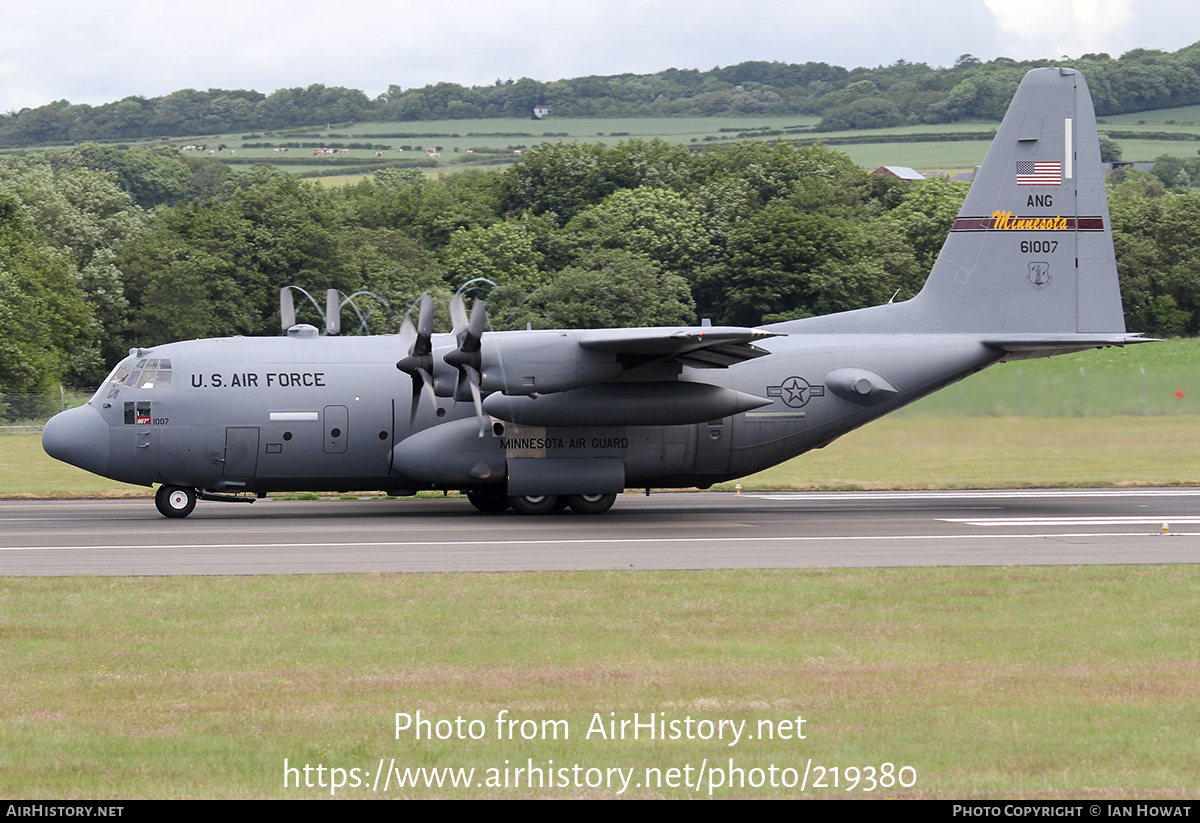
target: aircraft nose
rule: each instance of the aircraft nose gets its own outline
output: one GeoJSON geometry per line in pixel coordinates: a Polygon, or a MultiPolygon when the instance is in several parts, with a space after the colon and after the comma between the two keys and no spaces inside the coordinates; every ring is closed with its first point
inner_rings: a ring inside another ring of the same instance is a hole
{"type": "Polygon", "coordinates": [[[56,459],[103,476],[108,468],[109,452],[109,425],[92,407],[86,405],[59,413],[50,419],[43,428],[42,443],[45,452],[56,459]]]}

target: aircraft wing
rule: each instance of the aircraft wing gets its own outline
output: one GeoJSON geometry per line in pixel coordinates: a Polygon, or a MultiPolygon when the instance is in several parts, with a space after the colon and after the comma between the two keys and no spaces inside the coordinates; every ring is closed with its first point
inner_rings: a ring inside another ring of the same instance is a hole
{"type": "Polygon", "coordinates": [[[753,342],[784,335],[757,328],[701,326],[703,327],[665,328],[605,329],[582,332],[577,337],[578,344],[585,349],[616,354],[623,360],[628,359],[645,361],[667,359],[698,368],[723,368],[768,354],[766,350],[756,347],[753,342]]]}

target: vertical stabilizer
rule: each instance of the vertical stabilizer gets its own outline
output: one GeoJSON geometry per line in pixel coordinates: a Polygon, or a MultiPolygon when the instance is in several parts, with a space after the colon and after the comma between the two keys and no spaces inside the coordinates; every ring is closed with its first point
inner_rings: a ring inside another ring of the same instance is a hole
{"type": "Polygon", "coordinates": [[[1030,71],[1023,79],[925,286],[913,303],[919,308],[921,326],[929,330],[1018,333],[1120,333],[1125,331],[1094,113],[1090,95],[1082,75],[1071,69],[1047,68],[1030,71]]]}

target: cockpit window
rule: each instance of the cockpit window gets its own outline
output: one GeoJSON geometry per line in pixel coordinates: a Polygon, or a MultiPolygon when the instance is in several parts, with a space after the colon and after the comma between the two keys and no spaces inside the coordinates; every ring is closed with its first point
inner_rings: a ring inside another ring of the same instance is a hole
{"type": "Polygon", "coordinates": [[[117,367],[109,378],[109,382],[116,386],[124,386],[143,389],[155,389],[172,388],[172,367],[170,358],[142,358],[132,366],[124,364],[117,367]]]}

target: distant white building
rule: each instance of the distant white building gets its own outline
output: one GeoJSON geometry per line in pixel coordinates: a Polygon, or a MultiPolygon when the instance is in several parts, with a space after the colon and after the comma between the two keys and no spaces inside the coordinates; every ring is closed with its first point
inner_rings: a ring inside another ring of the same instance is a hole
{"type": "Polygon", "coordinates": [[[926,179],[925,175],[911,168],[898,166],[884,165],[872,172],[874,174],[888,175],[906,181],[913,182],[926,179]]]}
{"type": "Polygon", "coordinates": [[[533,107],[533,117],[540,119],[541,118],[552,114],[552,107],[548,105],[537,105],[533,107]]]}

